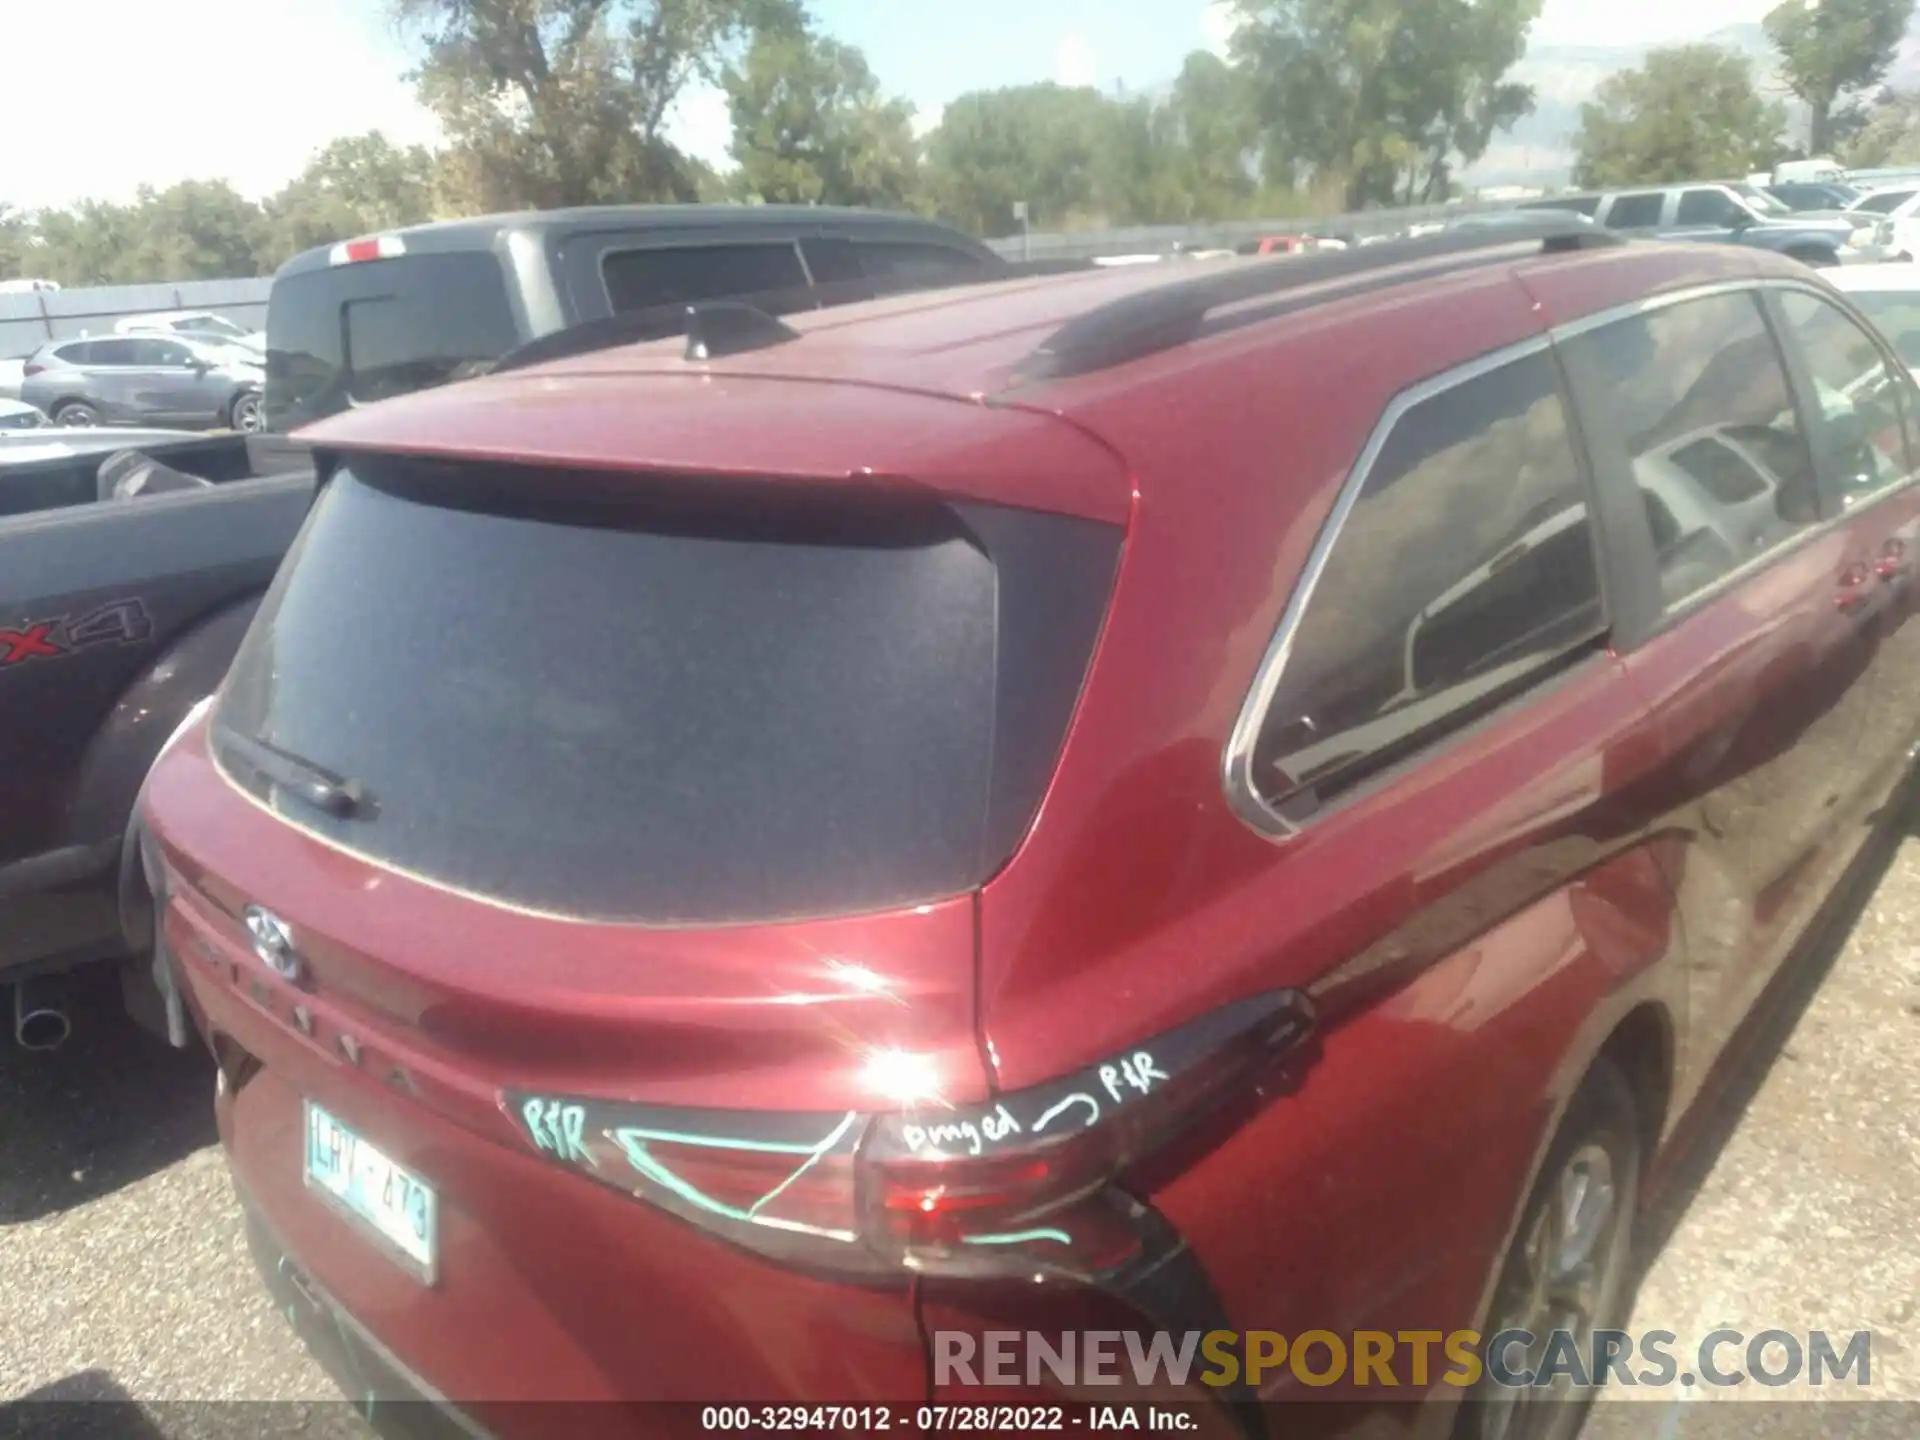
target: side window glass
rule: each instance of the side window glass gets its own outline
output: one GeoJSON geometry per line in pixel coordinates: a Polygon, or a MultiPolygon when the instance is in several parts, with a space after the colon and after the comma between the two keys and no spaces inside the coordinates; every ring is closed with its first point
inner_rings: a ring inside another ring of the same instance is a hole
{"type": "Polygon", "coordinates": [[[1577,336],[1565,344],[1583,360],[1577,372],[1601,377],[1608,392],[1596,401],[1625,442],[1651,527],[1666,608],[1674,607],[1820,520],[1820,496],[1809,446],[1797,420],[1785,371],[1754,294],[1717,295],[1662,308],[1577,336]]]}
{"type": "Polygon", "coordinates": [[[95,365],[128,366],[142,363],[139,351],[140,342],[126,339],[93,341],[90,354],[91,363],[95,365]]]}
{"type": "Polygon", "coordinates": [[[818,286],[856,281],[864,277],[852,243],[843,237],[829,236],[805,238],[799,243],[813,283],[818,286]]]}
{"type": "Polygon", "coordinates": [[[1676,224],[1680,226],[1731,226],[1741,214],[1740,208],[1724,191],[1709,188],[1688,190],[1682,193],[1676,216],[1676,224]]]}
{"type": "Polygon", "coordinates": [[[983,262],[974,256],[941,245],[907,242],[884,242],[856,241],[856,245],[865,273],[871,276],[890,276],[912,281],[938,281],[976,273],[982,270],[983,262]]]}
{"type": "Polygon", "coordinates": [[[1608,227],[1618,229],[1641,229],[1654,228],[1659,225],[1665,197],[1663,192],[1618,195],[1613,201],[1607,212],[1605,223],[1608,227]]]}
{"type": "Polygon", "coordinates": [[[1255,751],[1255,781],[1269,802],[1296,818],[1440,735],[1499,704],[1603,632],[1604,619],[1584,485],[1550,356],[1537,353],[1455,386],[1407,410],[1387,436],[1335,541],[1294,632],[1290,652],[1255,751]]]}
{"type": "Polygon", "coordinates": [[[602,272],[611,306],[616,313],[767,292],[805,289],[807,279],[793,242],[778,242],[686,246],[611,252],[602,257],[602,272]]]}
{"type": "Polygon", "coordinates": [[[1844,503],[1852,503],[1907,478],[1911,471],[1896,374],[1871,336],[1848,315],[1824,299],[1803,291],[1786,291],[1780,299],[1789,341],[1804,359],[1814,386],[1824,451],[1837,467],[1837,480],[1844,503]]]}

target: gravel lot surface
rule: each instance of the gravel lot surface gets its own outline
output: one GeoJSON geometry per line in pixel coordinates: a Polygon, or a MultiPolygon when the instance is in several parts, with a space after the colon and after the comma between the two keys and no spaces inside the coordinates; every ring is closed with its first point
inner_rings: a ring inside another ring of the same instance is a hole
{"type": "MultiPolygon", "coordinates": [[[[1920,839],[1903,836],[1866,874],[1829,933],[1785,978],[1726,1069],[1724,1098],[1696,1123],[1679,1180],[1646,1228],[1647,1268],[1632,1326],[1697,1337],[1714,1328],[1873,1331],[1871,1392],[1877,1401],[1920,1399],[1920,1003],[1920,839]]],[[[143,1440],[178,1440],[210,1434],[204,1414],[188,1425],[166,1403],[193,1400],[314,1402],[338,1395],[269,1305],[253,1274],[211,1122],[212,1067],[198,1054],[174,1054],[120,1022],[108,996],[81,1009],[77,1039],[50,1058],[0,1050],[0,1404],[24,1398],[128,1398],[155,1407],[143,1440]]],[[[1729,1390],[1640,1391],[1635,1403],[1608,1402],[1588,1422],[1587,1440],[1649,1435],[1664,1439],[1920,1435],[1920,1406],[1724,1403],[1835,1393],[1748,1385],[1729,1390]]],[[[341,1406],[222,1410],[235,1436],[296,1428],[309,1437],[367,1435],[341,1406]]],[[[32,1433],[16,1412],[0,1409],[0,1436],[32,1433]]]]}

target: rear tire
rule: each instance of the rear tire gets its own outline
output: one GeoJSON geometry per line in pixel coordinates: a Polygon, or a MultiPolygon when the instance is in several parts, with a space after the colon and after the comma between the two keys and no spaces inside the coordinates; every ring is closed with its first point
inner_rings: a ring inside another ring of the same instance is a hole
{"type": "Polygon", "coordinates": [[[96,408],[89,403],[78,401],[68,401],[56,407],[51,417],[56,425],[74,428],[89,428],[100,424],[100,415],[96,408]]]}
{"type": "MultiPolygon", "coordinates": [[[[1633,1089],[1619,1067],[1604,1058],[1595,1062],[1570,1105],[1544,1162],[1501,1272],[1484,1329],[1488,1345],[1504,1331],[1526,1331],[1535,1338],[1531,1346],[1514,1339],[1502,1347],[1507,1373],[1513,1376],[1540,1369],[1554,1335],[1571,1334],[1580,1372],[1595,1363],[1593,1332],[1618,1328],[1631,1300],[1632,1237],[1643,1158],[1642,1131],[1633,1089]]],[[[1604,1375],[1583,1386],[1556,1367],[1556,1379],[1541,1386],[1502,1386],[1485,1374],[1462,1404],[1454,1440],[1573,1440],[1604,1375]]],[[[1551,1344],[1555,1359],[1568,1352],[1567,1340],[1551,1344]]],[[[1483,1354],[1491,1369],[1495,1355],[1483,1354]]]]}

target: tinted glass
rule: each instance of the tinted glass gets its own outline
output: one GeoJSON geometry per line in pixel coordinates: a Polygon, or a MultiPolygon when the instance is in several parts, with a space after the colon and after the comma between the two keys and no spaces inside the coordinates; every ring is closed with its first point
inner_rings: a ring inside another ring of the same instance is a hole
{"type": "Polygon", "coordinates": [[[975,256],[940,245],[917,243],[857,241],[855,246],[866,274],[932,282],[977,273],[984,263],[975,256]]]}
{"type": "Polygon", "coordinates": [[[1848,297],[1875,325],[1892,344],[1902,361],[1910,367],[1920,366],[1920,290],[1879,292],[1849,292],[1848,297]]]}
{"type": "Polygon", "coordinates": [[[1905,479],[1911,470],[1902,418],[1900,379],[1868,333],[1835,305],[1804,291],[1787,291],[1779,298],[1790,342],[1804,358],[1816,390],[1829,453],[1837,465],[1843,494],[1849,501],[1905,479]]]}
{"type": "Polygon", "coordinates": [[[1726,505],[1737,505],[1769,493],[1769,485],[1753,461],[1718,437],[1704,437],[1671,452],[1671,459],[1717,502],[1726,505]]]}
{"type": "Polygon", "coordinates": [[[1606,214],[1605,223],[1610,228],[1652,228],[1659,224],[1665,197],[1662,192],[1646,194],[1624,195],[1614,199],[1606,214]]]}
{"type": "Polygon", "coordinates": [[[1731,293],[1670,306],[1575,337],[1566,346],[1605,387],[1603,404],[1608,427],[1623,436],[1653,527],[1665,602],[1673,606],[1820,520],[1820,498],[1809,448],[1796,417],[1784,368],[1754,295],[1731,293]]]}
{"type": "Polygon", "coordinates": [[[1018,841],[1048,780],[1111,585],[1120,531],[1065,517],[902,500],[859,504],[692,483],[611,500],[590,480],[555,471],[417,470],[368,460],[379,482],[344,473],[330,481],[238,656],[215,736],[229,774],[291,819],[360,854],[460,889],[555,914],[664,923],[743,921],[861,910],[955,894],[983,881],[1018,841]],[[374,798],[370,817],[336,819],[276,790],[223,736],[233,729],[363,784],[374,798]]]}
{"type": "Polygon", "coordinates": [[[801,242],[801,250],[814,285],[829,285],[862,279],[863,274],[858,257],[851,242],[841,237],[808,238],[801,242]]]}
{"type": "Polygon", "coordinates": [[[68,364],[82,366],[92,363],[92,357],[95,342],[81,341],[58,346],[52,353],[59,360],[68,364]]]}
{"type": "Polygon", "coordinates": [[[520,342],[499,263],[488,253],[455,253],[340,265],[276,278],[269,297],[266,403],[270,427],[282,430],[346,409],[350,403],[367,403],[479,373],[520,342]]]}
{"type": "Polygon", "coordinates": [[[1550,358],[1537,354],[1453,387],[1406,412],[1386,439],[1331,550],[1299,624],[1254,762],[1259,785],[1281,807],[1320,800],[1401,757],[1427,739],[1502,700],[1601,631],[1603,618],[1584,487],[1550,358]]]}
{"type": "Polygon", "coordinates": [[[602,273],[611,306],[616,313],[805,286],[806,278],[795,246],[788,242],[691,246],[611,252],[602,258],[602,273]]]}
{"type": "Polygon", "coordinates": [[[1868,211],[1880,214],[1889,214],[1912,197],[1916,192],[1908,190],[1899,190],[1873,194],[1857,202],[1852,208],[1861,211],[1868,211]]]}
{"type": "Polygon", "coordinates": [[[1751,212],[1764,216],[1778,216],[1791,213],[1790,208],[1778,198],[1763,188],[1741,183],[1725,187],[1743,201],[1751,212]]]}
{"type": "Polygon", "coordinates": [[[133,339],[110,339],[92,341],[88,362],[93,365],[122,366],[131,366],[149,363],[144,357],[144,347],[147,342],[133,339]]]}
{"type": "Polygon", "coordinates": [[[1693,189],[1683,192],[1677,209],[1676,224],[1682,226],[1730,226],[1745,213],[1731,197],[1717,189],[1693,189]]]}
{"type": "Polygon", "coordinates": [[[194,362],[195,355],[187,346],[171,341],[154,339],[139,342],[140,364],[173,368],[183,368],[194,362]]]}

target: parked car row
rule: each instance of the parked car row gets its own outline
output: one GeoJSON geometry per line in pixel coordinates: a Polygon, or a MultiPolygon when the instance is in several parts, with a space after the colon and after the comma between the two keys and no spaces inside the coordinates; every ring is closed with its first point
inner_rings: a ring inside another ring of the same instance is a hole
{"type": "Polygon", "coordinates": [[[48,341],[22,360],[0,362],[0,398],[25,401],[60,426],[125,425],[205,428],[221,426],[252,433],[262,427],[265,337],[211,311],[147,312],[116,321],[110,334],[48,341]]]}
{"type": "Polygon", "coordinates": [[[62,426],[141,425],[200,427],[222,426],[250,433],[263,427],[264,362],[258,352],[226,343],[137,332],[101,338],[55,341],[40,348],[25,362],[20,396],[62,426]]]}

